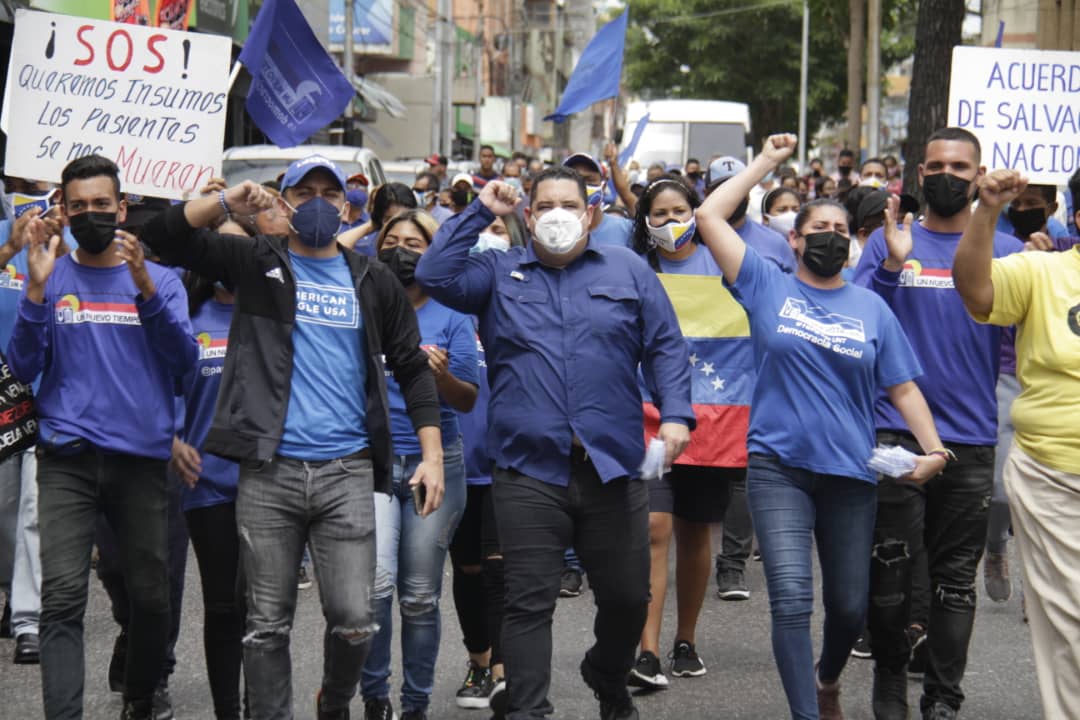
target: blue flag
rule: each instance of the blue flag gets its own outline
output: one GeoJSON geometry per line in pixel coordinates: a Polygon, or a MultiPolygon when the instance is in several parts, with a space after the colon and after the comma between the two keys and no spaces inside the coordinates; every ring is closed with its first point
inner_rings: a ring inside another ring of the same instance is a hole
{"type": "Polygon", "coordinates": [[[571,114],[581,111],[598,101],[618,96],[619,92],[628,15],[628,7],[620,16],[600,29],[585,48],[568,82],[559,107],[543,119],[561,123],[568,119],[571,114]]]}
{"type": "Polygon", "coordinates": [[[618,161],[621,166],[625,166],[633,156],[643,133],[650,119],[650,113],[647,113],[639,119],[629,142],[618,158],[618,161]]]}
{"type": "Polygon", "coordinates": [[[266,0],[260,10],[238,59],[250,71],[252,82],[246,102],[247,112],[258,127],[276,146],[289,147],[299,144],[339,117],[354,95],[353,87],[317,39],[294,0],[266,0]]]}

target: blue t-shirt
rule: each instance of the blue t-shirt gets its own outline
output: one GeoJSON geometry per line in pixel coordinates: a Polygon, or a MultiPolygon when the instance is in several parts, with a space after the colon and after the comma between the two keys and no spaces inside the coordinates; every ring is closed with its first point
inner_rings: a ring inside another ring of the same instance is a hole
{"type": "Polygon", "coordinates": [[[633,222],[626,218],[604,214],[600,224],[590,232],[591,239],[600,245],[615,245],[630,248],[633,229],[633,222]]]}
{"type": "Polygon", "coordinates": [[[695,242],[694,246],[695,250],[689,257],[681,260],[674,260],[667,258],[661,253],[656,252],[660,267],[660,272],[674,274],[686,275],[721,276],[722,272],[714,259],[710,250],[706,247],[695,242]]]}
{"type": "Polygon", "coordinates": [[[752,399],[748,443],[748,452],[777,456],[783,464],[816,472],[876,482],[875,474],[866,466],[875,445],[874,405],[878,390],[908,381],[921,374],[920,366],[895,316],[881,298],[869,290],[848,283],[837,289],[817,289],[782,271],[748,247],[732,293],[748,313],[758,375],[752,399]]]}
{"type": "Polygon", "coordinates": [[[790,273],[795,272],[797,264],[794,252],[788,242],[782,234],[747,217],[742,226],[735,231],[749,248],[753,248],[760,256],[773,262],[785,272],[790,273]]]}
{"type": "MultiPolygon", "coordinates": [[[[977,323],[969,316],[953,283],[951,268],[961,233],[936,233],[917,222],[912,226],[912,250],[902,272],[891,273],[881,265],[888,254],[882,228],[873,232],[866,244],[856,270],[856,283],[873,290],[884,298],[900,322],[925,372],[917,381],[933,415],[939,435],[944,442],[988,446],[997,444],[997,413],[996,386],[1001,352],[1001,327],[977,323]]],[[[908,432],[907,425],[883,393],[876,404],[877,429],[908,432]]],[[[1023,244],[1017,238],[995,233],[993,256],[999,257],[1022,250],[1023,244]]]]}
{"type": "Polygon", "coordinates": [[[357,241],[353,249],[356,253],[372,257],[376,256],[376,245],[380,231],[375,230],[357,241]]]}
{"type": "MultiPolygon", "coordinates": [[[[421,348],[437,347],[447,351],[449,358],[449,372],[459,380],[476,385],[478,381],[477,339],[472,320],[467,316],[452,310],[430,299],[416,311],[421,341],[421,348]]],[[[420,454],[421,450],[415,430],[407,412],[404,397],[390,370],[386,370],[386,378],[394,452],[399,456],[420,454]]],[[[441,401],[441,419],[442,443],[444,448],[456,443],[460,436],[457,412],[441,401]]]]}
{"type": "MultiPolygon", "coordinates": [[[[11,258],[0,274],[0,348],[6,348],[10,340],[11,332],[14,326],[19,298],[22,292],[27,273],[27,254],[25,248],[11,258]]],[[[1,220],[0,225],[0,245],[5,244],[11,235],[12,224],[11,220],[1,220]]],[[[77,245],[70,233],[70,229],[65,225],[63,233],[63,238],[70,250],[76,249],[77,245]]]]}
{"type": "Polygon", "coordinates": [[[366,425],[366,344],[361,310],[347,262],[343,255],[322,259],[304,257],[290,252],[290,259],[296,279],[296,321],[292,335],[294,352],[290,395],[283,434],[278,450],[280,455],[308,461],[319,461],[343,457],[367,448],[368,440],[366,425]]]}
{"type": "MultiPolygon", "coordinates": [[[[475,405],[469,413],[458,413],[463,445],[467,485],[490,485],[492,481],[492,473],[494,462],[487,448],[488,414],[488,404],[490,397],[490,387],[488,382],[486,357],[482,343],[476,330],[477,373],[478,393],[475,405]]],[[[474,317],[473,324],[475,329],[478,323],[474,317]]]]}
{"type": "Polygon", "coordinates": [[[200,452],[202,468],[198,482],[194,488],[182,487],[182,507],[184,511],[236,501],[239,468],[236,463],[203,451],[202,447],[212,423],[228,344],[228,337],[234,306],[210,299],[200,307],[192,318],[192,325],[199,347],[198,362],[184,380],[185,415],[180,438],[200,452]]]}

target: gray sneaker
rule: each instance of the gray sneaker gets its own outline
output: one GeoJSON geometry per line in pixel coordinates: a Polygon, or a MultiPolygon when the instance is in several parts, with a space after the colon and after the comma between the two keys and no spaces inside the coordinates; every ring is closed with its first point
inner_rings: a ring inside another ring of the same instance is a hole
{"type": "Polygon", "coordinates": [[[749,597],[749,592],[745,580],[743,571],[739,570],[724,570],[717,572],[718,597],[723,600],[730,601],[736,601],[747,600],[749,597]]]}
{"type": "Polygon", "coordinates": [[[1000,603],[1007,602],[1011,596],[1011,585],[1008,564],[1008,559],[1005,554],[991,553],[987,552],[984,561],[984,579],[987,595],[994,601],[1000,603]]]}
{"type": "Polygon", "coordinates": [[[923,710],[923,720],[955,720],[958,716],[957,711],[945,703],[938,701],[923,710]]]}

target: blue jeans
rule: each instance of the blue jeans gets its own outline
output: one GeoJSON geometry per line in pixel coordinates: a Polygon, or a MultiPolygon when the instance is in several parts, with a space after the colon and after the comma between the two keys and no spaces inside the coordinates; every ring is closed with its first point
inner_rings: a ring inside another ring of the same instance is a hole
{"type": "Polygon", "coordinates": [[[417,513],[408,482],[422,459],[420,455],[399,456],[393,461],[393,494],[375,496],[377,560],[373,607],[379,627],[362,673],[361,689],[364,699],[388,699],[393,628],[392,609],[393,593],[397,587],[401,617],[401,638],[403,673],[401,704],[403,712],[426,710],[434,684],[434,674],[441,633],[439,602],[444,565],[449,546],[464,511],[466,500],[465,470],[461,440],[444,448],[445,495],[439,509],[424,519],[417,513]]]}
{"type": "Polygon", "coordinates": [[[25,634],[37,634],[41,603],[41,574],[37,500],[37,463],[34,447],[15,454],[0,464],[0,589],[8,593],[8,602],[12,612],[11,623],[14,636],[25,634]]]}
{"type": "Polygon", "coordinates": [[[829,684],[839,678],[852,647],[863,627],[868,601],[870,560],[878,493],[873,483],[851,478],[820,474],[784,465],[776,457],[751,455],[747,477],[747,496],[762,555],[771,607],[773,652],[794,720],[817,720],[818,712],[810,620],[813,610],[812,543],[816,540],[821,571],[825,616],[823,645],[819,662],[818,677],[829,684]]]}

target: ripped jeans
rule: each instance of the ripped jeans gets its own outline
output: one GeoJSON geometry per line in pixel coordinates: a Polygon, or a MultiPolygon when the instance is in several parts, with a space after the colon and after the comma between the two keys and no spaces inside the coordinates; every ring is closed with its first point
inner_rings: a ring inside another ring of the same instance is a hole
{"type": "Polygon", "coordinates": [[[373,502],[373,472],[371,460],[353,455],[328,461],[308,462],[277,456],[267,462],[246,462],[241,465],[236,511],[247,608],[246,630],[243,640],[243,666],[252,716],[261,720],[291,720],[293,716],[291,664],[289,638],[296,607],[298,571],[306,542],[310,546],[325,622],[322,704],[327,711],[346,707],[355,694],[360,672],[376,629],[372,605],[375,565],[375,520],[373,502]]]}
{"type": "MultiPolygon", "coordinates": [[[[976,608],[976,572],[985,544],[994,470],[994,447],[946,444],[957,455],[957,461],[949,463],[943,474],[920,487],[883,478],[879,484],[878,509],[871,566],[871,586],[868,622],[875,664],[898,672],[907,665],[911,649],[905,631],[910,621],[912,553],[925,543],[930,580],[930,608],[926,642],[929,659],[924,678],[922,708],[939,701],[959,710],[964,698],[960,685],[965,671],[976,608]]],[[[901,445],[915,452],[922,452],[910,434],[878,432],[878,444],[901,445]]]]}
{"type": "Polygon", "coordinates": [[[374,594],[374,612],[379,628],[363,670],[361,690],[364,700],[388,698],[390,693],[391,653],[393,634],[392,596],[397,589],[401,620],[402,677],[401,708],[403,712],[427,710],[433,689],[435,669],[441,635],[441,616],[439,604],[445,562],[449,546],[463,514],[466,501],[466,483],[462,444],[458,441],[445,447],[443,460],[445,493],[440,509],[425,518],[417,514],[408,482],[422,459],[420,455],[395,456],[393,467],[393,490],[390,496],[380,494],[375,498],[377,538],[377,563],[374,594]]]}

